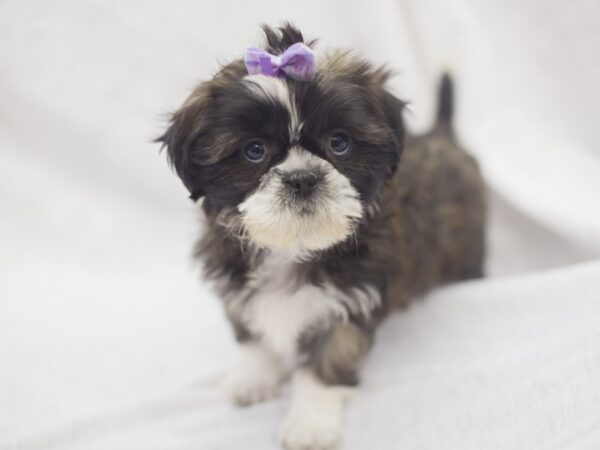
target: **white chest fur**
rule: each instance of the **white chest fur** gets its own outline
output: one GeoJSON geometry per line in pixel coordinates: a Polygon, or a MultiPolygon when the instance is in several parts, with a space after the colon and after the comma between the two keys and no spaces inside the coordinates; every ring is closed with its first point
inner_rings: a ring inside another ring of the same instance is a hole
{"type": "Polygon", "coordinates": [[[253,293],[246,301],[243,308],[242,318],[248,329],[274,351],[284,356],[293,356],[297,353],[298,340],[309,327],[315,329],[324,328],[337,321],[343,322],[348,320],[349,313],[367,315],[379,304],[380,298],[375,289],[368,287],[345,293],[328,284],[321,287],[310,284],[296,285],[294,276],[295,263],[284,257],[271,255],[253,274],[248,287],[253,293]]]}

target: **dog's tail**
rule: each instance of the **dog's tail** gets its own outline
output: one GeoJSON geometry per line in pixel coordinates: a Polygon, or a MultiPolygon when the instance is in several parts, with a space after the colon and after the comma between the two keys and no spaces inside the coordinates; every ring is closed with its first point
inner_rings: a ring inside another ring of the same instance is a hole
{"type": "Polygon", "coordinates": [[[454,89],[452,79],[448,73],[444,73],[441,78],[438,90],[438,108],[437,113],[436,128],[443,127],[449,130],[452,128],[452,122],[454,110],[454,89]]]}

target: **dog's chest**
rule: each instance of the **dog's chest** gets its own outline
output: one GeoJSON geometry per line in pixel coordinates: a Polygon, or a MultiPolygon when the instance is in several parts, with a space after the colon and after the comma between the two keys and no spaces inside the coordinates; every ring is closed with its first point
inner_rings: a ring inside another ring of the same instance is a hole
{"type": "Polygon", "coordinates": [[[318,332],[320,328],[326,328],[333,320],[347,320],[347,311],[336,292],[329,287],[321,287],[306,283],[298,285],[295,271],[297,267],[294,263],[278,257],[269,256],[252,275],[248,287],[251,294],[246,300],[243,308],[242,319],[250,331],[276,352],[286,356],[292,356],[297,353],[299,340],[306,331],[318,332]]]}

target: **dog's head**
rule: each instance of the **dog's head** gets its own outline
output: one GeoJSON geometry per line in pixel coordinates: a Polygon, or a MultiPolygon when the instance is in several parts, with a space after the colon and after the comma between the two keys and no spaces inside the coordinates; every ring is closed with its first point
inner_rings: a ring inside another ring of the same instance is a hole
{"type": "MultiPolygon", "coordinates": [[[[257,247],[299,252],[324,250],[349,238],[387,179],[394,173],[402,151],[404,130],[401,117],[403,103],[385,90],[388,71],[375,67],[346,51],[317,56],[316,76],[310,82],[264,75],[249,75],[243,61],[239,60],[224,67],[209,81],[200,84],[171,119],[170,127],[158,140],[166,146],[170,160],[194,200],[204,197],[204,209],[228,214],[242,231],[242,236],[257,247]]],[[[302,34],[289,24],[276,31],[265,27],[268,53],[279,54],[295,43],[303,41],[302,34]]]]}

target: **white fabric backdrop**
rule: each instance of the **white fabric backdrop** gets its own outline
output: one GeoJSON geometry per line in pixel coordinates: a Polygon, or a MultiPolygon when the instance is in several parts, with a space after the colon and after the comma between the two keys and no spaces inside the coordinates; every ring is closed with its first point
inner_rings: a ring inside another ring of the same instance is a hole
{"type": "Polygon", "coordinates": [[[493,201],[488,279],[441,289],[385,323],[364,371],[364,388],[349,408],[346,449],[594,449],[600,446],[600,92],[600,6],[596,1],[492,0],[271,1],[235,2],[3,1],[0,8],[0,449],[197,449],[276,448],[275,431],[285,403],[279,400],[239,411],[226,404],[214,387],[231,354],[231,336],[209,287],[201,283],[189,256],[197,225],[196,213],[151,140],[163,127],[166,112],[176,108],[196,82],[258,40],[258,24],[292,20],[309,36],[322,36],[321,45],[357,48],[375,62],[386,63],[399,72],[392,89],[411,103],[410,126],[421,131],[431,122],[436,78],[444,67],[452,71],[457,83],[457,129],[462,141],[481,159],[493,201]]]}

